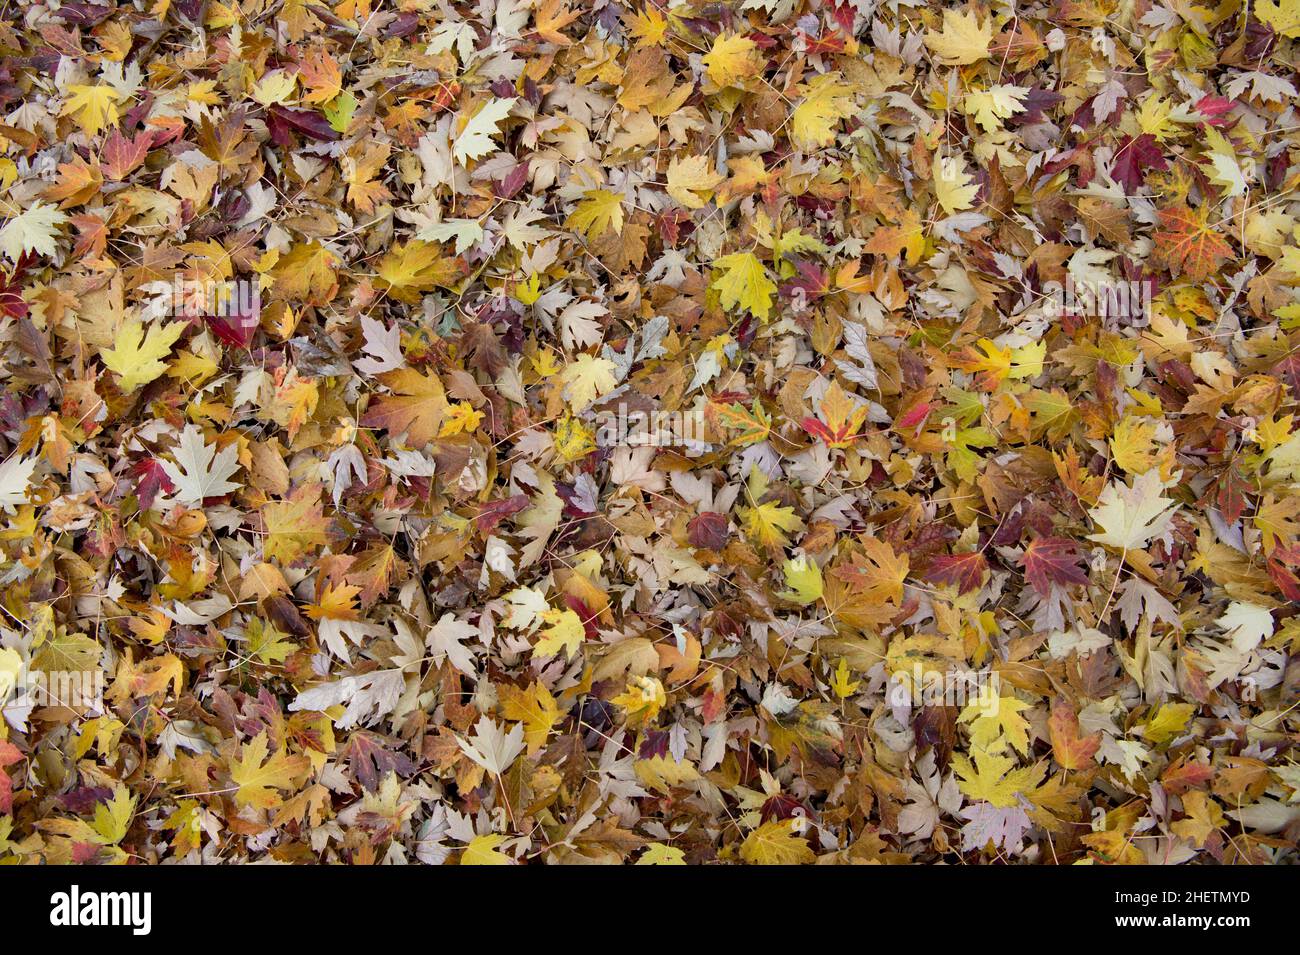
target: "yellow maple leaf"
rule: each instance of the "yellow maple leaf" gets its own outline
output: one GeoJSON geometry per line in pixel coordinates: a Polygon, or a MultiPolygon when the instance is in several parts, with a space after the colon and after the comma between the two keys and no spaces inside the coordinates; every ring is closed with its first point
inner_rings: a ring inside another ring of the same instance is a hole
{"type": "Polygon", "coordinates": [[[629,21],[627,27],[629,35],[638,40],[638,46],[660,46],[664,44],[669,21],[660,11],[652,6],[648,6],[643,10],[639,11],[629,17],[626,11],[624,15],[629,21]]]}
{"type": "Polygon", "coordinates": [[[795,108],[791,116],[790,125],[792,142],[800,148],[811,149],[828,145],[835,139],[835,127],[840,120],[852,114],[855,108],[852,96],[853,87],[841,82],[838,74],[829,73],[818,76],[806,86],[802,100],[795,108]]]}
{"type": "Polygon", "coordinates": [[[299,300],[312,305],[325,305],[337,294],[338,286],[336,275],[340,258],[318,242],[310,241],[295,246],[277,262],[272,270],[276,293],[292,300],[299,300]]]}
{"type": "Polygon", "coordinates": [[[749,311],[762,321],[767,321],[771,310],[772,298],[777,286],[768,277],[762,262],[751,252],[738,252],[716,259],[712,265],[725,271],[713,282],[711,288],[719,292],[722,307],[729,310],[738,306],[749,311]]]}
{"type": "Polygon", "coordinates": [[[973,90],[966,93],[962,101],[962,108],[965,113],[973,118],[974,122],[988,132],[993,132],[1001,128],[1003,120],[1023,111],[1025,107],[1023,102],[1028,95],[1028,88],[1005,84],[999,84],[985,90],[973,90]]]}
{"type": "Polygon", "coordinates": [[[1143,728],[1143,736],[1157,744],[1163,744],[1182,734],[1196,708],[1192,703],[1163,703],[1155,713],[1149,716],[1148,721],[1143,728]]]}
{"type": "Polygon", "coordinates": [[[513,860],[499,851],[497,847],[505,840],[505,836],[498,834],[476,835],[463,851],[459,861],[460,865],[514,865],[513,860]]]}
{"type": "Polygon", "coordinates": [[[238,787],[235,793],[236,802],[242,805],[265,809],[280,805],[281,798],[275,789],[289,790],[294,788],[295,780],[310,767],[309,759],[302,755],[290,756],[283,748],[268,759],[268,735],[263,731],[244,745],[240,760],[231,762],[230,773],[232,780],[238,787]]]}
{"type": "Polygon", "coordinates": [[[971,723],[971,745],[993,754],[1005,752],[1008,743],[1018,752],[1027,756],[1029,750],[1028,731],[1029,723],[1019,714],[1031,705],[1012,696],[1001,696],[995,687],[981,686],[979,695],[963,709],[959,717],[962,722],[971,723]]]}
{"type": "Polygon", "coordinates": [[[966,172],[964,160],[961,156],[945,156],[937,159],[933,167],[933,179],[937,201],[948,215],[973,207],[979,187],[966,172]]]}
{"type": "Polygon", "coordinates": [[[564,227],[576,229],[586,234],[589,239],[596,239],[612,228],[614,232],[621,234],[624,220],[621,195],[604,189],[588,190],[567,219],[564,227]]]}
{"type": "Polygon", "coordinates": [[[503,708],[502,712],[506,719],[524,723],[524,736],[530,756],[542,749],[552,728],[559,717],[558,707],[554,698],[547,688],[538,681],[526,689],[504,684],[498,689],[503,708]]]}
{"type": "Polygon", "coordinates": [[[86,135],[95,136],[104,128],[117,125],[119,120],[119,103],[125,98],[118,90],[109,85],[73,85],[68,88],[70,95],[63,107],[60,115],[72,115],[74,120],[86,135]]]}
{"type": "Polygon", "coordinates": [[[937,33],[932,30],[928,31],[923,41],[935,55],[938,62],[944,65],[968,65],[988,57],[992,36],[992,22],[981,24],[975,13],[958,11],[949,8],[944,10],[942,31],[937,33]]]}
{"type": "Polygon", "coordinates": [[[648,676],[634,676],[629,678],[624,692],[612,698],[609,702],[626,710],[629,724],[642,724],[652,722],[666,702],[666,694],[660,679],[648,676]]]}
{"type": "Polygon", "coordinates": [[[416,239],[412,240],[389,251],[380,262],[377,271],[379,279],[387,286],[388,293],[398,300],[411,304],[419,303],[421,293],[436,286],[451,287],[460,272],[455,260],[442,257],[439,246],[416,239]]]}
{"type": "Polygon", "coordinates": [[[580,412],[589,406],[597,397],[606,393],[613,389],[617,382],[614,375],[616,367],[609,359],[582,353],[566,366],[557,379],[563,386],[563,393],[574,412],[580,412]]]}
{"type": "Polygon", "coordinates": [[[276,559],[286,566],[311,549],[319,550],[328,540],[326,530],[328,523],[323,515],[320,483],[301,485],[285,500],[267,502],[262,511],[266,537],[263,541],[263,554],[267,560],[276,559]]]}
{"type": "Polygon", "coordinates": [[[1253,6],[1253,12],[1262,22],[1266,23],[1278,33],[1291,39],[1300,39],[1300,0],[1256,0],[1253,6]]]}
{"type": "Polygon", "coordinates": [[[686,865],[684,853],[681,849],[661,843],[651,843],[645,847],[645,852],[637,859],[636,865],[686,865]]]}
{"type": "Polygon", "coordinates": [[[118,334],[113,348],[101,350],[100,357],[106,367],[119,375],[119,386],[124,393],[129,393],[161,376],[168,369],[163,359],[168,357],[173,346],[185,329],[187,323],[177,322],[150,325],[146,333],[142,322],[132,319],[124,324],[118,334]]]}
{"type": "Polygon", "coordinates": [[[953,764],[958,780],[959,790],[972,799],[990,802],[996,807],[1007,808],[1019,805],[1019,796],[1023,791],[1028,797],[1041,780],[1045,770],[1044,764],[1016,769],[1013,757],[992,754],[976,746],[972,746],[973,762],[965,754],[954,753],[953,764]]]}
{"type": "Polygon", "coordinates": [[[542,619],[549,625],[541,631],[541,638],[534,644],[533,651],[535,657],[555,657],[561,650],[565,651],[566,657],[571,659],[580,646],[585,637],[585,628],[580,617],[572,609],[549,609],[541,614],[542,619]]]}
{"type": "Polygon", "coordinates": [[[749,834],[740,848],[740,856],[747,863],[758,865],[796,865],[813,863],[816,857],[803,835],[804,820],[797,816],[790,819],[778,819],[765,823],[749,834]]]}
{"type": "Polygon", "coordinates": [[[720,87],[735,85],[738,81],[754,74],[762,66],[756,54],[757,46],[749,37],[738,35],[720,35],[716,37],[709,52],[701,60],[710,79],[720,87]]]}
{"type": "Polygon", "coordinates": [[[790,589],[777,594],[782,598],[806,605],[821,599],[824,589],[824,584],[821,569],[817,564],[805,556],[800,556],[785,561],[783,569],[787,584],[790,589]]]}
{"type": "Polygon", "coordinates": [[[862,681],[850,681],[850,673],[846,659],[841,658],[830,680],[830,686],[839,698],[844,699],[856,692],[862,681]]]}
{"type": "Polygon", "coordinates": [[[1150,419],[1133,415],[1128,415],[1116,424],[1110,443],[1111,453],[1116,465],[1130,474],[1140,474],[1150,470],[1155,462],[1155,443],[1156,425],[1150,419]]]}
{"type": "Polygon", "coordinates": [[[804,523],[795,513],[793,508],[781,506],[774,502],[768,502],[750,507],[741,508],[740,513],[745,532],[767,550],[777,550],[785,547],[789,542],[784,532],[794,532],[804,528],[804,523]]]}
{"type": "Polygon", "coordinates": [[[683,206],[690,209],[697,209],[705,206],[713,191],[726,178],[714,171],[707,157],[703,156],[690,156],[683,160],[673,158],[667,173],[667,193],[683,206]]]}

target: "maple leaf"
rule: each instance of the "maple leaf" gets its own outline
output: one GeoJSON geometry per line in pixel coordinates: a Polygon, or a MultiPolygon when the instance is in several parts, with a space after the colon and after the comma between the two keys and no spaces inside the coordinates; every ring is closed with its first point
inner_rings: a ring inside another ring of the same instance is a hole
{"type": "MultiPolygon", "coordinates": [[[[1197,791],[1185,793],[1182,800],[1185,817],[1172,823],[1170,828],[1176,834],[1187,839],[1199,847],[1203,847],[1214,832],[1223,829],[1228,825],[1228,821],[1219,805],[1211,799],[1209,794],[1197,791]]],[[[1296,32],[1300,35],[1300,18],[1298,18],[1296,32]]]]}
{"type": "Polygon", "coordinates": [[[780,819],[764,823],[747,836],[740,848],[740,856],[745,862],[756,865],[798,865],[812,863],[816,857],[803,835],[802,820],[796,817],[788,820],[780,819]]]}
{"type": "Polygon", "coordinates": [[[360,212],[367,214],[372,213],[377,202],[391,198],[392,194],[382,182],[375,181],[375,177],[383,170],[392,148],[384,143],[369,145],[360,158],[345,157],[343,164],[344,179],[348,183],[347,198],[360,212]]]}
{"type": "Polygon", "coordinates": [[[515,864],[512,859],[499,851],[498,847],[505,841],[505,836],[498,834],[486,834],[475,836],[464,849],[459,860],[459,865],[485,865],[494,866],[515,864]]]}
{"type": "Polygon", "coordinates": [[[757,45],[749,38],[740,34],[731,35],[719,34],[714,40],[710,49],[702,58],[701,62],[711,80],[720,87],[733,85],[757,72],[762,67],[757,55],[757,45]]]}
{"type": "Polygon", "coordinates": [[[740,509],[740,514],[746,533],[767,550],[779,550],[789,543],[785,533],[803,529],[804,523],[795,513],[792,508],[779,505],[775,502],[767,502],[740,509]]]}
{"type": "MultiPolygon", "coordinates": [[[[1300,497],[1279,497],[1271,492],[1261,501],[1252,520],[1253,525],[1260,531],[1260,543],[1266,555],[1271,555],[1280,545],[1284,545],[1300,536],[1300,497]]],[[[1232,511],[1225,510],[1225,518],[1232,511]]]]}
{"type": "MultiPolygon", "coordinates": [[[[250,162],[257,152],[257,145],[249,140],[245,126],[243,109],[236,109],[224,117],[215,125],[205,116],[199,123],[197,140],[203,154],[216,163],[225,174],[236,174],[250,162]]],[[[311,116],[317,115],[306,111],[289,111],[276,105],[272,110],[275,115],[283,115],[291,118],[295,113],[305,113],[311,116]]]]}
{"type": "Polygon", "coordinates": [[[108,85],[71,85],[68,89],[70,95],[64,104],[60,115],[72,115],[80,128],[89,136],[95,136],[105,127],[117,125],[119,118],[118,106],[124,97],[117,89],[108,85]]]}
{"type": "Polygon", "coordinates": [[[1300,4],[1293,0],[1257,0],[1252,9],[1257,18],[1271,27],[1278,33],[1291,39],[1300,39],[1300,4]]]}
{"type": "Polygon", "coordinates": [[[686,865],[684,853],[681,849],[660,843],[650,843],[635,864],[640,865],[686,865]]]}
{"type": "Polygon", "coordinates": [[[507,734],[488,716],[481,716],[475,726],[473,739],[456,737],[457,746],[472,760],[488,772],[498,776],[505,774],[524,748],[524,724],[518,723],[507,734]]]}
{"type": "Polygon", "coordinates": [[[248,654],[265,664],[273,666],[283,664],[288,657],[299,649],[298,645],[287,638],[287,635],[271,624],[253,617],[245,627],[245,636],[248,654]]]}
{"type": "Polygon", "coordinates": [[[504,717],[509,720],[520,721],[525,727],[524,737],[529,755],[534,755],[542,749],[552,729],[559,717],[558,707],[551,693],[539,682],[535,682],[526,689],[512,686],[501,686],[500,695],[504,717]]]}
{"type": "Polygon", "coordinates": [[[697,209],[705,206],[714,189],[724,180],[724,176],[712,170],[709,160],[703,156],[692,156],[682,160],[674,158],[670,164],[667,174],[667,190],[669,195],[686,208],[697,209]]]}
{"type": "Polygon", "coordinates": [[[563,650],[567,658],[572,658],[586,636],[586,631],[581,618],[572,609],[548,609],[541,614],[541,618],[547,625],[540,638],[533,646],[534,655],[540,658],[555,656],[563,650]]]}
{"type": "Polygon", "coordinates": [[[472,651],[463,645],[465,641],[479,637],[479,632],[477,628],[463,621],[459,620],[451,613],[444,613],[426,636],[426,643],[432,652],[434,660],[438,662],[445,659],[460,672],[472,675],[477,674],[477,669],[472,651]]]}
{"type": "Polygon", "coordinates": [[[961,711],[959,718],[962,723],[971,723],[971,741],[973,746],[992,754],[1004,752],[1008,744],[1023,755],[1027,755],[1029,751],[1028,729],[1030,724],[1019,714],[1031,705],[1012,696],[1000,696],[997,687],[982,686],[976,698],[961,711]]]}
{"type": "Polygon", "coordinates": [[[970,90],[964,96],[962,102],[963,111],[972,117],[977,125],[981,126],[987,133],[1002,128],[1001,121],[1025,110],[1025,101],[1029,93],[1028,88],[1005,84],[999,84],[984,90],[970,90]]]}
{"type": "Polygon", "coordinates": [[[151,324],[146,332],[140,320],[130,320],[125,323],[119,331],[113,348],[100,350],[100,358],[106,368],[118,374],[120,390],[129,393],[161,376],[168,369],[163,359],[170,355],[172,347],[186,329],[185,322],[170,322],[163,324],[151,324]]]}
{"type": "Polygon", "coordinates": [[[958,778],[958,785],[962,792],[973,800],[984,801],[1000,808],[1011,808],[1019,805],[1020,794],[1030,796],[1041,780],[1046,770],[1044,765],[1017,768],[1013,757],[990,753],[976,746],[971,746],[972,759],[961,753],[953,755],[953,767],[958,778]]]}
{"type": "Polygon", "coordinates": [[[377,273],[387,292],[399,301],[410,303],[418,302],[421,293],[437,286],[450,287],[460,275],[461,268],[457,260],[443,257],[438,246],[418,239],[413,239],[409,242],[392,248],[379,263],[377,273]]]}
{"type": "Polygon", "coordinates": [[[964,159],[960,156],[942,156],[933,165],[933,178],[936,198],[943,210],[950,215],[972,207],[979,190],[978,184],[974,184],[972,178],[966,171],[964,159]]]}
{"type": "Polygon", "coordinates": [[[866,418],[868,410],[866,404],[852,401],[836,382],[832,381],[825,393],[819,407],[822,420],[806,418],[800,424],[809,433],[820,439],[830,448],[848,448],[861,436],[859,430],[866,418]]]}
{"type": "Polygon", "coordinates": [[[830,686],[839,698],[844,699],[849,697],[856,693],[862,682],[851,680],[846,659],[841,658],[830,680],[830,686]]]}
{"type": "Polygon", "coordinates": [[[643,725],[652,723],[666,702],[666,693],[661,681],[655,677],[645,676],[633,676],[628,679],[624,692],[610,699],[610,703],[625,710],[629,725],[643,725]]]}
{"type": "Polygon", "coordinates": [[[326,103],[334,99],[342,90],[342,74],[338,62],[325,50],[318,48],[308,53],[298,64],[297,76],[307,90],[302,100],[303,104],[313,105],[326,103]]]}
{"type": "Polygon", "coordinates": [[[1143,133],[1136,137],[1126,136],[1117,147],[1111,169],[1111,176],[1118,183],[1124,185],[1126,192],[1133,192],[1145,183],[1144,169],[1154,169],[1160,172],[1169,166],[1153,134],[1143,133]]]}
{"type": "Polygon", "coordinates": [[[126,836],[139,798],[132,796],[126,786],[119,783],[114,786],[112,798],[105,802],[97,802],[91,827],[104,845],[113,845],[118,843],[126,836]]]}
{"type": "Polygon", "coordinates": [[[1156,463],[1155,444],[1156,425],[1151,421],[1132,415],[1128,415],[1117,423],[1110,441],[1112,457],[1117,465],[1124,471],[1131,474],[1143,473],[1151,469],[1156,463]]]}
{"type": "Polygon", "coordinates": [[[61,209],[67,209],[87,202],[99,192],[103,185],[103,178],[99,167],[90,165],[78,157],[74,162],[59,165],[59,182],[43,193],[44,198],[59,201],[61,209]]]}
{"type": "Polygon", "coordinates": [[[959,816],[969,821],[962,829],[962,851],[967,852],[988,846],[1014,854],[1021,852],[1024,835],[1033,822],[1021,806],[997,807],[985,801],[971,805],[961,810],[959,816]]]}
{"type": "Polygon", "coordinates": [[[391,390],[392,394],[376,401],[363,415],[360,423],[366,427],[382,428],[395,435],[404,435],[408,446],[422,448],[437,436],[449,407],[442,382],[436,373],[424,374],[408,367],[380,375],[381,382],[391,390]]]}
{"type": "Polygon", "coordinates": [[[766,321],[770,313],[773,294],[777,286],[768,278],[762,262],[750,251],[724,256],[715,260],[712,266],[724,270],[722,275],[714,280],[711,287],[719,293],[721,306],[725,309],[732,309],[738,306],[749,311],[761,321],[766,321]]]}
{"type": "Polygon", "coordinates": [[[944,65],[968,65],[988,57],[993,36],[991,21],[981,24],[975,12],[959,12],[951,8],[945,8],[943,12],[942,31],[927,30],[923,41],[935,55],[938,62],[944,65]]]}
{"type": "Polygon", "coordinates": [[[1211,207],[1206,204],[1194,210],[1183,204],[1156,210],[1161,228],[1154,233],[1155,253],[1176,275],[1181,274],[1194,281],[1202,281],[1213,275],[1232,254],[1231,249],[1220,232],[1210,226],[1208,222],[1211,207]]]}
{"type": "Polygon", "coordinates": [[[782,598],[805,605],[813,603],[821,599],[823,592],[823,579],[820,567],[805,556],[801,556],[786,561],[783,570],[787,584],[790,589],[779,594],[782,598]]]}
{"type": "Polygon", "coordinates": [[[470,118],[455,141],[452,152],[456,161],[463,164],[470,160],[478,159],[492,151],[495,147],[491,137],[500,135],[498,128],[499,123],[504,120],[517,101],[517,96],[504,99],[496,99],[488,102],[470,118]]]}
{"type": "Polygon", "coordinates": [[[267,734],[264,730],[243,746],[240,758],[230,764],[231,779],[236,784],[235,799],[241,805],[265,810],[280,805],[283,800],[275,790],[288,790],[294,787],[296,779],[310,768],[309,760],[303,755],[289,755],[283,747],[268,759],[269,746],[267,734]]]}
{"type": "Polygon", "coordinates": [[[803,97],[792,113],[790,121],[792,141],[802,149],[812,149],[828,145],[835,139],[835,127],[841,119],[851,115],[856,107],[852,97],[853,87],[841,82],[838,74],[828,73],[817,76],[805,87],[803,97]]]}
{"type": "Polygon", "coordinates": [[[864,538],[860,542],[863,551],[852,553],[849,560],[832,568],[832,575],[842,580],[855,591],[878,603],[899,602],[903,599],[903,584],[909,569],[909,560],[906,554],[898,556],[888,543],[874,538],[864,538]]]}
{"type": "Polygon", "coordinates": [[[230,444],[219,452],[206,443],[202,431],[193,424],[186,426],[180,437],[179,445],[171,452],[175,462],[161,461],[163,468],[175,488],[173,495],[178,502],[193,507],[201,507],[205,498],[221,497],[240,489],[241,485],[228,480],[239,468],[236,445],[230,444]]]}
{"type": "Polygon", "coordinates": [[[731,445],[741,446],[758,443],[767,439],[771,431],[772,419],[755,396],[751,408],[747,410],[740,402],[723,403],[715,397],[705,409],[706,418],[718,427],[736,432],[727,442],[731,445]]]}
{"type": "Polygon", "coordinates": [[[1093,763],[1093,758],[1101,743],[1101,733],[1095,733],[1085,737],[1080,735],[1080,726],[1076,710],[1067,700],[1058,697],[1053,703],[1049,720],[1049,732],[1055,759],[1066,770],[1083,770],[1093,763]]]}
{"type": "Polygon", "coordinates": [[[614,363],[603,357],[599,358],[584,353],[579,355],[563,370],[558,379],[564,386],[564,394],[574,412],[579,412],[587,408],[597,397],[606,393],[613,389],[617,383],[614,363]]]}
{"type": "Polygon", "coordinates": [[[0,507],[11,513],[16,506],[23,505],[28,501],[27,490],[36,467],[41,462],[39,457],[22,458],[17,454],[12,454],[0,463],[0,507]]]}
{"type": "Polygon", "coordinates": [[[1130,486],[1113,481],[1103,489],[1096,506],[1088,512],[1094,523],[1102,528],[1102,533],[1088,535],[1089,540],[1125,550],[1144,547],[1149,540],[1164,533],[1177,509],[1177,503],[1161,495],[1164,487],[1157,472],[1153,470],[1137,477],[1130,486]]]}
{"type": "Polygon", "coordinates": [[[937,583],[957,586],[960,595],[980,588],[984,574],[988,568],[987,560],[981,551],[969,552],[939,556],[932,562],[925,575],[927,580],[937,583]]]}
{"type": "Polygon", "coordinates": [[[273,271],[276,291],[290,299],[297,299],[313,305],[324,305],[334,297],[338,290],[337,271],[340,261],[336,254],[317,242],[311,241],[294,246],[276,265],[273,271]]]}
{"type": "Polygon", "coordinates": [[[1163,744],[1182,734],[1196,708],[1194,704],[1182,703],[1164,703],[1149,718],[1142,730],[1143,735],[1154,743],[1163,744]]]}
{"type": "Polygon", "coordinates": [[[563,0],[541,0],[534,9],[535,32],[545,41],[560,46],[572,45],[572,40],[558,32],[579,17],[582,11],[570,11],[565,6],[563,0]]]}
{"type": "Polygon", "coordinates": [[[1088,579],[1078,563],[1078,548],[1075,541],[1057,537],[1040,537],[1032,541],[1026,548],[1019,561],[1025,573],[1026,580],[1040,593],[1046,596],[1051,593],[1053,585],[1064,587],[1074,584],[1088,584],[1088,579]]]}
{"type": "Polygon", "coordinates": [[[624,221],[621,195],[604,189],[588,190],[566,220],[565,227],[576,229],[586,234],[589,239],[596,239],[611,229],[617,233],[622,233],[624,221]]]}
{"type": "Polygon", "coordinates": [[[269,502],[262,511],[266,537],[263,541],[263,554],[269,560],[274,558],[287,566],[305,553],[323,546],[329,540],[326,531],[329,522],[323,517],[323,508],[320,498],[321,486],[318,482],[299,486],[286,500],[269,502]]]}
{"type": "Polygon", "coordinates": [[[353,362],[356,369],[366,375],[378,375],[395,369],[403,365],[405,361],[401,346],[401,331],[396,325],[390,327],[368,316],[362,315],[360,321],[363,333],[366,356],[353,362]]]}
{"type": "Polygon", "coordinates": [[[28,253],[33,252],[39,255],[53,256],[56,250],[55,241],[59,227],[68,221],[68,217],[54,207],[36,202],[31,207],[8,219],[0,230],[0,253],[16,263],[28,253]]]}

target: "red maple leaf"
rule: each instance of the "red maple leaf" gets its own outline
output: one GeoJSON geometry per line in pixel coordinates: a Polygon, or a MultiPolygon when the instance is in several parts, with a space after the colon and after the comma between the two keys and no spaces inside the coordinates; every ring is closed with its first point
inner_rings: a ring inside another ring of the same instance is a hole
{"type": "Polygon", "coordinates": [[[128,139],[115,129],[106,139],[102,148],[100,158],[100,167],[106,177],[114,181],[120,181],[126,178],[130,173],[143,164],[154,143],[153,133],[144,133],[128,139]]]}
{"type": "Polygon", "coordinates": [[[687,527],[688,539],[692,546],[718,551],[725,547],[728,537],[728,523],[725,514],[707,511],[701,513],[691,520],[687,527]]]}
{"type": "Polygon", "coordinates": [[[1203,281],[1215,272],[1233,253],[1221,233],[1208,224],[1209,207],[1204,205],[1195,210],[1181,203],[1157,211],[1161,227],[1154,234],[1155,252],[1175,274],[1181,274],[1194,281],[1203,281]]]}
{"type": "Polygon", "coordinates": [[[1111,168],[1111,176],[1118,183],[1124,185],[1126,192],[1134,191],[1145,183],[1145,169],[1163,170],[1167,168],[1167,162],[1153,135],[1147,132],[1135,138],[1127,135],[1117,149],[1111,168]]]}
{"type": "Polygon", "coordinates": [[[1287,599],[1293,601],[1300,601],[1300,576],[1295,572],[1300,566],[1300,545],[1290,547],[1277,546],[1267,560],[1267,569],[1275,584],[1287,599]]]}
{"type": "Polygon", "coordinates": [[[6,768],[22,759],[23,755],[20,750],[9,741],[0,741],[0,812],[7,814],[12,811],[12,799],[13,783],[12,779],[6,771],[6,768]]]}
{"type": "Polygon", "coordinates": [[[527,494],[518,494],[508,498],[486,502],[476,517],[476,523],[479,530],[486,536],[493,533],[502,520],[527,508],[530,502],[527,494]]]}
{"type": "Polygon", "coordinates": [[[978,589],[983,579],[983,575],[989,566],[982,552],[964,553],[940,556],[934,560],[926,574],[926,579],[932,582],[957,585],[959,594],[978,589]]]}
{"type": "Polygon", "coordinates": [[[1057,537],[1040,537],[1031,542],[1019,560],[1026,578],[1040,594],[1048,595],[1053,585],[1087,584],[1087,578],[1078,563],[1077,545],[1073,540],[1057,537]]]}

